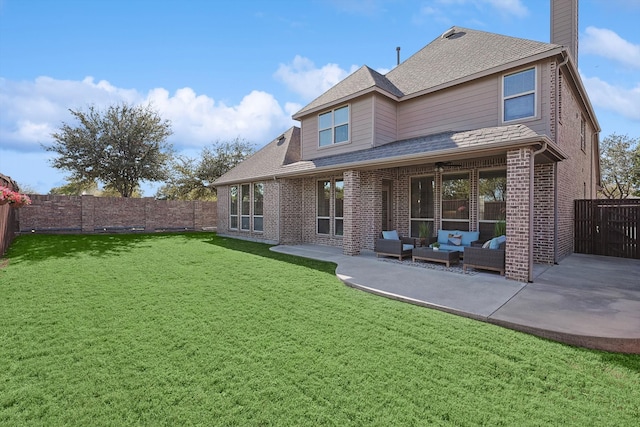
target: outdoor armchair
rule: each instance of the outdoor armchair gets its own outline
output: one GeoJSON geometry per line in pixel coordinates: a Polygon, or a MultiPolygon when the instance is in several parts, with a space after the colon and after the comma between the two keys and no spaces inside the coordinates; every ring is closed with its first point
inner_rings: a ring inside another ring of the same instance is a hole
{"type": "Polygon", "coordinates": [[[473,245],[464,249],[463,271],[465,272],[468,267],[472,268],[496,271],[500,272],[501,275],[505,275],[505,242],[501,242],[496,249],[487,248],[473,245]]]}
{"type": "Polygon", "coordinates": [[[397,257],[401,260],[406,256],[410,257],[412,255],[412,251],[414,247],[414,239],[409,237],[403,237],[398,234],[396,230],[392,230],[390,231],[382,231],[375,243],[375,251],[377,256],[381,255],[386,256],[397,257]]]}

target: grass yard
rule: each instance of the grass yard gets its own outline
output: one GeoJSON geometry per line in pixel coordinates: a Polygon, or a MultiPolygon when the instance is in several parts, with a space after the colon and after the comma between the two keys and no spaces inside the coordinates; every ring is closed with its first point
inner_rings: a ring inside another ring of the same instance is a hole
{"type": "Polygon", "coordinates": [[[559,425],[636,426],[640,417],[640,356],[615,354],[575,348],[472,320],[375,296],[345,286],[334,276],[334,265],[270,252],[266,245],[195,233],[186,234],[61,236],[31,235],[19,237],[7,253],[8,264],[0,269],[0,426],[67,425],[98,426],[145,425],[304,426],[487,425],[522,426],[559,425]]]}

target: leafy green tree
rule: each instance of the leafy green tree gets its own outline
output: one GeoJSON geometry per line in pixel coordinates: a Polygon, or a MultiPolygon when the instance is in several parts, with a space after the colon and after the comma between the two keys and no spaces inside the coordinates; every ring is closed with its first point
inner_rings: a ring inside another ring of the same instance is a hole
{"type": "Polygon", "coordinates": [[[48,194],[55,195],[59,195],[78,196],[86,194],[91,195],[97,195],[99,192],[98,186],[95,181],[87,182],[72,181],[59,187],[55,187],[50,190],[48,194]]]}
{"type": "Polygon", "coordinates": [[[614,133],[603,139],[600,145],[601,159],[600,158],[601,174],[601,188],[600,193],[604,198],[613,199],[623,199],[639,192],[638,186],[640,179],[640,171],[638,157],[638,145],[640,145],[640,137],[636,140],[630,138],[626,135],[618,135],[614,133]]]}
{"type": "Polygon", "coordinates": [[[44,148],[59,155],[50,162],[54,168],[70,171],[70,182],[92,182],[99,181],[105,184],[105,188],[114,190],[123,197],[132,197],[139,189],[141,181],[157,182],[167,179],[167,165],[173,155],[173,149],[165,140],[172,134],[170,122],[161,118],[150,106],[132,106],[124,104],[110,106],[102,112],[92,105],[86,112],[69,110],[78,122],[75,126],[64,123],[58,132],[51,134],[56,143],[44,148]]]}
{"type": "Polygon", "coordinates": [[[211,184],[218,178],[255,152],[255,146],[243,139],[237,138],[231,141],[223,142],[218,141],[210,147],[203,148],[199,160],[179,155],[171,164],[171,173],[166,185],[160,188],[156,195],[157,198],[164,199],[191,200],[216,200],[216,190],[211,184]]]}

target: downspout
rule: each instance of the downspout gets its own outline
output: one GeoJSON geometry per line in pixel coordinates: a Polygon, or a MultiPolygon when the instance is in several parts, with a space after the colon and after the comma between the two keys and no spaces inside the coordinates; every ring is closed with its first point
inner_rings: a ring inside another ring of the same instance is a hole
{"type": "MultiPolygon", "coordinates": [[[[558,226],[558,162],[554,162],[553,166],[554,178],[554,225],[553,258],[554,265],[558,263],[558,239],[557,239],[559,227],[558,226]]],[[[555,107],[556,113],[554,118],[555,122],[555,127],[554,140],[555,144],[559,146],[559,102],[560,84],[559,79],[561,67],[566,65],[569,60],[569,56],[564,49],[563,54],[564,58],[562,62],[557,65],[555,72],[555,107]]]]}
{"type": "Polygon", "coordinates": [[[533,237],[534,223],[534,178],[535,160],[535,156],[547,150],[548,143],[543,141],[542,147],[538,150],[533,152],[531,156],[529,192],[530,201],[529,206],[529,230],[530,234],[529,239],[529,247],[528,262],[529,266],[528,271],[528,282],[533,282],[533,253],[534,241],[533,237]]]}
{"type": "Polygon", "coordinates": [[[278,224],[277,228],[277,232],[276,239],[278,243],[278,244],[282,244],[281,239],[281,231],[280,229],[282,221],[281,216],[282,216],[280,199],[281,201],[281,187],[278,182],[276,177],[274,174],[273,179],[274,185],[276,186],[277,202],[277,213],[278,219],[277,224],[278,224]]]}

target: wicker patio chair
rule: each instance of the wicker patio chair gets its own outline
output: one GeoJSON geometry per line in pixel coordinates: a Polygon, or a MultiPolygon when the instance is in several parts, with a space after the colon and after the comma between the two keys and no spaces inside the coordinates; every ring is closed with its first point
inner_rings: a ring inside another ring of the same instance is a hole
{"type": "Polygon", "coordinates": [[[505,243],[501,243],[497,249],[484,248],[480,246],[465,247],[464,252],[463,271],[466,272],[467,267],[472,268],[496,271],[500,272],[501,275],[505,276],[505,243]]]}
{"type": "Polygon", "coordinates": [[[397,235],[398,239],[383,238],[383,232],[381,232],[375,242],[375,252],[378,257],[381,255],[384,256],[398,257],[401,261],[405,256],[411,257],[414,246],[414,239],[409,237],[404,237],[397,235]]]}

